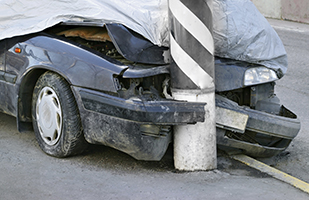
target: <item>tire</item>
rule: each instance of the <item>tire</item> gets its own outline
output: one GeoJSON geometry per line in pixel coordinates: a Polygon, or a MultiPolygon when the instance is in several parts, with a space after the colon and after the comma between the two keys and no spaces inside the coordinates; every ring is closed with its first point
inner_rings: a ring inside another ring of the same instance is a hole
{"type": "Polygon", "coordinates": [[[65,79],[57,74],[51,72],[47,72],[41,75],[36,84],[33,92],[32,101],[32,117],[34,132],[40,148],[47,154],[56,157],[65,157],[81,153],[86,149],[87,145],[83,134],[80,117],[76,102],[73,94],[69,85],[65,80],[65,79]]]}

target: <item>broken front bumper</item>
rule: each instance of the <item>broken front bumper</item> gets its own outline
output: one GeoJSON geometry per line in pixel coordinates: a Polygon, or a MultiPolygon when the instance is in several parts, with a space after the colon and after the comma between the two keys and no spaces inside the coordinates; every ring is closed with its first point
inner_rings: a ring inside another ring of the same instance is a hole
{"type": "Polygon", "coordinates": [[[219,147],[225,150],[237,149],[248,155],[255,157],[270,157],[275,155],[286,149],[292,140],[298,133],[300,129],[300,122],[295,114],[290,111],[283,106],[280,107],[280,111],[278,115],[273,114],[262,111],[254,110],[244,106],[240,106],[236,103],[221,96],[217,95],[216,97],[217,115],[217,143],[219,147]]]}
{"type": "Polygon", "coordinates": [[[90,143],[97,144],[101,144],[115,148],[126,153],[139,160],[160,160],[164,155],[171,140],[171,125],[184,124],[190,124],[204,121],[205,111],[204,109],[205,103],[191,103],[187,102],[163,100],[157,101],[143,101],[137,98],[125,99],[109,95],[104,93],[82,88],[73,87],[75,92],[78,97],[78,104],[80,112],[86,140],[90,143]]]}

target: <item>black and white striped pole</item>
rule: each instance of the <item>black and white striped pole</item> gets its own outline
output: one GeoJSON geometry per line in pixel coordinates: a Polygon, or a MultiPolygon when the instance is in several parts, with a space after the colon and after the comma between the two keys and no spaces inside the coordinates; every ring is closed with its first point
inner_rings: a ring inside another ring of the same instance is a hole
{"type": "Polygon", "coordinates": [[[215,115],[214,55],[214,45],[212,33],[212,0],[169,0],[169,15],[170,37],[170,50],[172,63],[171,70],[172,94],[175,99],[199,102],[206,102],[205,111],[206,111],[205,122],[192,125],[183,125],[174,127],[174,163],[176,169],[189,171],[200,170],[208,170],[215,169],[217,165],[216,138],[215,115]]]}

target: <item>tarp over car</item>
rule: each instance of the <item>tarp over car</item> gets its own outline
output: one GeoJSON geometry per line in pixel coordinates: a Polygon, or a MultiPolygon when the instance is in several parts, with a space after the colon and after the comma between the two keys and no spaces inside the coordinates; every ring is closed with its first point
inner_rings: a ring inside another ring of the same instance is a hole
{"type": "Polygon", "coordinates": [[[168,30],[167,21],[168,14],[167,9],[167,0],[123,0],[119,1],[101,0],[56,0],[52,1],[48,0],[21,0],[17,1],[13,0],[0,0],[0,39],[31,33],[38,32],[61,22],[72,21],[80,22],[85,21],[91,21],[104,24],[107,23],[120,23],[139,33],[150,40],[155,44],[164,45],[168,44],[167,35],[168,30]]]}
{"type": "Polygon", "coordinates": [[[286,52],[281,40],[275,31],[261,14],[250,0],[214,0],[214,9],[213,13],[214,25],[214,30],[215,54],[220,57],[246,61],[250,63],[260,64],[275,70],[280,79],[286,72],[288,64],[286,52]]]}
{"type": "MultiPolygon", "coordinates": [[[[169,46],[168,21],[168,0],[123,0],[119,1],[101,0],[59,0],[55,1],[45,0],[0,0],[1,4],[0,9],[0,40],[2,39],[38,32],[62,22],[95,22],[96,24],[119,23],[124,25],[140,34],[155,44],[161,46],[169,46]]],[[[280,39],[264,17],[258,11],[250,0],[214,0],[213,18],[214,20],[214,39],[217,56],[245,61],[264,65],[275,70],[280,77],[287,71],[287,58],[285,50],[280,39]]]]}

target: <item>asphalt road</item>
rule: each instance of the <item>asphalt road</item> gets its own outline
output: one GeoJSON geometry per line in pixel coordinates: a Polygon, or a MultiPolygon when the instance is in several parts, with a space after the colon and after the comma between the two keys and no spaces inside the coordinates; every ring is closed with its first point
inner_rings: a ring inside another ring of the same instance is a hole
{"type": "MultiPolygon", "coordinates": [[[[218,161],[218,170],[203,172],[195,172],[187,173],[174,171],[172,148],[170,148],[161,162],[151,162],[137,161],[125,154],[107,147],[91,145],[86,152],[82,155],[64,159],[58,159],[45,155],[40,149],[32,132],[22,134],[17,132],[15,118],[0,113],[0,199],[25,199],[148,199],[226,199],[230,200],[243,199],[309,199],[308,195],[289,185],[258,172],[226,157],[219,152],[218,161]]],[[[298,29],[299,24],[270,20],[271,24],[276,28],[284,43],[289,56],[290,67],[286,76],[278,82],[276,90],[279,97],[285,105],[296,113],[301,120],[302,124],[301,132],[288,149],[280,155],[270,159],[264,159],[263,161],[281,170],[308,182],[309,178],[308,138],[306,135],[309,128],[309,120],[306,115],[309,109],[307,105],[309,98],[308,70],[306,71],[309,47],[307,39],[309,34],[309,26],[302,26],[298,29]]]]}
{"type": "Polygon", "coordinates": [[[262,160],[279,169],[305,181],[309,183],[309,158],[308,154],[309,150],[309,119],[308,115],[309,111],[309,57],[308,59],[309,51],[309,25],[276,20],[269,20],[270,23],[275,29],[282,40],[287,51],[289,66],[287,73],[280,81],[278,81],[275,89],[278,97],[284,105],[298,115],[301,122],[301,129],[297,137],[292,142],[287,150],[283,154],[283,156],[278,156],[274,158],[262,160]]]}

